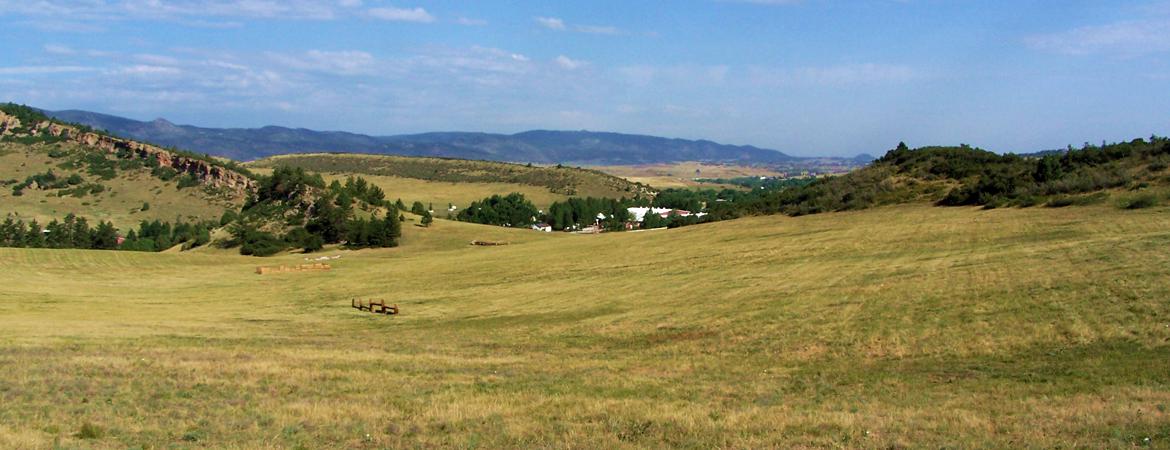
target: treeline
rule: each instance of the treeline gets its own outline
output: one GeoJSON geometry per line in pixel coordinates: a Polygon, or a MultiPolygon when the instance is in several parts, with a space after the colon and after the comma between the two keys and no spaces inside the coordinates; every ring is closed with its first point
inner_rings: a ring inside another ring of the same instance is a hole
{"type": "Polygon", "coordinates": [[[203,223],[191,224],[181,222],[172,226],[169,222],[143,221],[137,230],[132,229],[123,239],[112,223],[101,221],[92,228],[85,218],[70,214],[62,220],[54,220],[43,226],[34,219],[26,223],[8,216],[0,226],[0,247],[119,250],[157,252],[182,244],[184,250],[204,245],[210,242],[210,229],[214,224],[203,223]]]}
{"type": "Polygon", "coordinates": [[[632,219],[626,208],[636,205],[634,202],[623,199],[617,200],[613,199],[589,197],[585,198],[571,198],[563,202],[554,202],[543,219],[555,230],[577,229],[598,224],[603,228],[609,230],[620,230],[632,219]],[[604,216],[604,219],[599,219],[599,215],[604,216]]]}
{"type": "Polygon", "coordinates": [[[276,168],[271,176],[261,177],[257,192],[247,200],[239,213],[225,214],[220,223],[227,226],[233,238],[225,244],[230,247],[239,246],[242,255],[268,256],[290,248],[300,248],[307,252],[319,250],[326,244],[344,243],[348,248],[382,247],[396,247],[402,232],[398,211],[386,200],[384,191],[360,177],[350,177],[344,184],[335,180],[327,186],[320,174],[311,174],[300,168],[281,166],[276,168]],[[383,217],[377,217],[376,212],[380,207],[388,210],[383,217]]]}

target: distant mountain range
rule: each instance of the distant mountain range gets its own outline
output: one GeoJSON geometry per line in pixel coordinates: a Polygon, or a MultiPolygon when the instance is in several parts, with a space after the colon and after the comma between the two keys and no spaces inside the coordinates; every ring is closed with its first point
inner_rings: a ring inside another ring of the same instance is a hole
{"type": "MultiPolygon", "coordinates": [[[[472,132],[439,132],[409,135],[373,136],[345,132],[296,129],[275,126],[247,129],[219,129],[174,124],[164,119],[146,122],[86,111],[44,111],[59,120],[83,124],[122,137],[245,161],[281,154],[323,152],[366,153],[411,156],[426,156],[546,164],[599,165],[630,165],[695,161],[768,165],[797,164],[807,159],[789,156],[778,151],[750,146],[725,145],[705,140],[690,140],[604,132],[535,130],[510,135],[472,132]]],[[[873,159],[868,155],[860,155],[856,158],[827,158],[844,163],[863,164],[873,159]]]]}

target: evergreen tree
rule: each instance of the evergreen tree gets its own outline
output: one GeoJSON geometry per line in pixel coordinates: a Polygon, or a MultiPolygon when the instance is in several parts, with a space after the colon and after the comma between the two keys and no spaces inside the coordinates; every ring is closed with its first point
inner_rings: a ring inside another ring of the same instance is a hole
{"type": "Polygon", "coordinates": [[[93,249],[104,249],[108,250],[117,248],[117,241],[118,237],[116,228],[109,222],[101,221],[97,228],[93,230],[91,240],[93,249]]]}
{"type": "Polygon", "coordinates": [[[421,201],[414,201],[411,207],[411,212],[416,215],[423,215],[426,211],[425,207],[421,201]]]}
{"type": "Polygon", "coordinates": [[[425,227],[429,227],[433,220],[432,216],[429,212],[425,212],[423,216],[422,215],[421,224],[425,227]]]}
{"type": "Polygon", "coordinates": [[[24,247],[33,248],[41,248],[45,247],[45,237],[42,228],[37,221],[34,219],[29,222],[27,231],[24,234],[24,247]]]}

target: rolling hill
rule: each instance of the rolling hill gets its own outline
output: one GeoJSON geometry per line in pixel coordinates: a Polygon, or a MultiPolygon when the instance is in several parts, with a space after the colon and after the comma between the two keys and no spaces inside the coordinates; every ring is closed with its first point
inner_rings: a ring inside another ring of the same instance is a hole
{"type": "Polygon", "coordinates": [[[187,153],[164,149],[153,145],[113,137],[68,124],[53,122],[31,110],[0,104],[0,188],[0,213],[24,220],[35,219],[43,223],[72,213],[84,216],[93,222],[110,221],[124,230],[143,220],[182,221],[218,220],[226,209],[238,209],[255,184],[250,175],[232,163],[187,153]]]}
{"type": "Polygon", "coordinates": [[[247,167],[261,171],[279,166],[299,167],[335,178],[359,175],[378,185],[389,195],[410,202],[416,200],[435,204],[437,208],[445,209],[448,202],[460,207],[494,194],[523,193],[541,207],[571,197],[633,198],[653,194],[649,187],[598,171],[571,167],[537,166],[498,162],[439,158],[349,154],[291,154],[271,157],[247,163],[247,167]]]}
{"type": "Polygon", "coordinates": [[[745,164],[774,164],[800,162],[801,158],[792,157],[778,151],[748,146],[725,145],[705,140],[689,140],[604,132],[535,130],[510,135],[466,132],[443,132],[389,136],[375,136],[333,131],[318,131],[271,126],[251,129],[218,129],[174,124],[164,119],[146,122],[86,111],[69,110],[45,112],[58,119],[87,125],[120,136],[246,161],[286,153],[349,152],[412,156],[425,156],[545,164],[598,165],[620,165],[666,163],[689,161],[718,162],[735,162],[745,164]]]}

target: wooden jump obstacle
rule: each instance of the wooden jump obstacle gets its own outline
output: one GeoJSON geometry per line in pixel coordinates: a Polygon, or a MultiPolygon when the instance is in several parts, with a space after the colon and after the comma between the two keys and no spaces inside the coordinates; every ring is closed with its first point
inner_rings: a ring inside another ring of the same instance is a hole
{"type": "Polygon", "coordinates": [[[395,315],[399,314],[399,307],[395,304],[388,304],[383,300],[372,300],[364,301],[356,299],[351,299],[351,306],[362,311],[368,311],[376,314],[395,315]]]}
{"type": "Polygon", "coordinates": [[[283,265],[279,266],[258,266],[255,273],[262,275],[277,273],[311,271],[327,271],[331,270],[331,266],[329,264],[317,263],[312,264],[304,264],[293,266],[287,266],[283,265]]]}
{"type": "Polygon", "coordinates": [[[477,246],[497,246],[508,245],[508,242],[498,242],[486,241],[474,240],[469,244],[477,246]]]}

